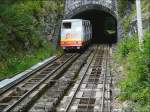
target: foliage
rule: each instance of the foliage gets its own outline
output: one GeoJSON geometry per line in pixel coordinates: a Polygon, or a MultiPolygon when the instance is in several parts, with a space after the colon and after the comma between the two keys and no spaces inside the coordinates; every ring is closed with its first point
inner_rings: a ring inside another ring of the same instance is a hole
{"type": "MultiPolygon", "coordinates": [[[[120,19],[121,24],[123,27],[126,34],[128,34],[128,33],[131,29],[130,30],[131,24],[134,20],[135,22],[136,16],[136,4],[135,0],[118,0],[118,12],[120,19]]],[[[142,15],[144,19],[145,19],[149,20],[150,16],[149,9],[150,11],[150,5],[149,0],[141,0],[142,15]]],[[[149,26],[144,26],[143,25],[144,29],[148,29],[147,27],[149,26]]],[[[143,22],[144,24],[144,21],[143,22]]]]}
{"type": "Polygon", "coordinates": [[[117,46],[117,50],[115,55],[117,60],[120,61],[121,61],[128,56],[130,52],[133,52],[137,50],[138,48],[138,40],[137,35],[135,35],[131,37],[126,37],[122,38],[122,41],[121,39],[117,46]]]}
{"type": "Polygon", "coordinates": [[[123,39],[119,44],[116,52],[117,58],[118,56],[121,60],[118,61],[123,64],[125,65],[122,65],[127,67],[124,67],[125,78],[124,79],[120,81],[119,85],[122,91],[121,96],[120,94],[120,99],[124,100],[129,99],[127,100],[132,100],[135,104],[135,108],[140,112],[142,112],[139,110],[146,110],[143,112],[148,112],[149,108],[150,96],[150,43],[150,34],[146,33],[145,35],[144,42],[143,50],[140,50],[138,47],[137,38],[134,37],[134,38],[123,39]],[[122,63],[123,60],[126,60],[126,63],[122,63]]]}
{"type": "MultiPolygon", "coordinates": [[[[45,21],[47,20],[44,20],[46,16],[50,16],[50,14],[55,13],[56,13],[58,7],[56,3],[52,1],[24,1],[20,2],[19,2],[12,4],[0,4],[0,39],[1,43],[0,50],[2,52],[1,55],[3,54],[4,55],[8,53],[4,53],[5,49],[9,49],[10,52],[15,52],[21,50],[28,50],[32,48],[36,48],[44,46],[44,42],[46,37],[46,35],[44,32],[44,26],[46,22],[45,21]]],[[[60,12],[57,14],[61,14],[60,12]]],[[[57,18],[52,18],[55,19],[57,18]]],[[[5,56],[0,56],[3,57],[5,56]]]]}
{"type": "Polygon", "coordinates": [[[54,49],[53,51],[52,46],[47,46],[47,48],[41,48],[37,50],[32,50],[32,52],[20,53],[20,55],[18,56],[11,54],[11,57],[8,58],[7,56],[7,61],[3,61],[2,63],[4,63],[0,65],[1,68],[0,73],[0,79],[6,78],[14,75],[27,69],[38,62],[43,60],[43,59],[47,58],[53,54],[54,53],[54,49]]]}
{"type": "Polygon", "coordinates": [[[53,45],[49,42],[47,38],[47,34],[51,34],[53,31],[55,34],[56,24],[53,23],[58,23],[62,14],[63,14],[63,0],[49,0],[45,1],[23,0],[3,0],[5,1],[0,0],[0,77],[6,77],[13,74],[17,72],[19,72],[32,65],[39,61],[45,57],[50,56],[51,53],[55,53],[53,51],[54,45],[53,45]],[[47,29],[47,26],[51,27],[51,29],[47,29]],[[32,58],[35,56],[35,59],[32,58]],[[31,61],[28,60],[31,59],[31,61]],[[52,46],[50,47],[47,46],[52,46]]]}
{"type": "Polygon", "coordinates": [[[123,17],[125,13],[125,11],[127,7],[127,2],[129,1],[125,0],[119,0],[117,1],[118,3],[118,10],[119,8],[118,12],[120,17],[123,17]]]}
{"type": "Polygon", "coordinates": [[[33,49],[29,51],[25,52],[20,52],[16,55],[17,54],[10,54],[11,57],[7,57],[6,61],[3,60],[0,64],[0,80],[6,78],[8,78],[27,69],[33,65],[39,62],[40,61],[44,60],[44,59],[49,57],[53,55],[54,54],[61,55],[63,53],[62,49],[58,48],[54,48],[57,47],[53,44],[45,43],[45,46],[41,48],[37,49],[33,49]]]}
{"type": "MultiPolygon", "coordinates": [[[[124,68],[124,74],[123,78],[120,82],[119,85],[122,91],[121,95],[119,97],[120,99],[125,100],[132,100],[134,103],[134,108],[140,112],[149,112],[150,108],[150,61],[150,34],[146,33],[144,37],[144,44],[142,52],[138,47],[138,39],[136,35],[129,37],[127,36],[119,42],[117,46],[117,50],[115,56],[118,62],[122,64],[124,68]]],[[[130,26],[136,16],[136,7],[135,0],[132,0],[131,9],[129,13],[125,13],[128,12],[128,2],[126,2],[130,0],[118,0],[119,14],[121,20],[121,24],[123,25],[125,33],[125,35],[128,35],[128,33],[131,29],[129,28],[132,26],[130,26]]],[[[143,0],[141,1],[142,15],[144,19],[148,19],[150,17],[149,8],[150,7],[149,0],[143,0]]],[[[144,26],[143,24],[143,27],[145,30],[147,26],[144,26]]]]}

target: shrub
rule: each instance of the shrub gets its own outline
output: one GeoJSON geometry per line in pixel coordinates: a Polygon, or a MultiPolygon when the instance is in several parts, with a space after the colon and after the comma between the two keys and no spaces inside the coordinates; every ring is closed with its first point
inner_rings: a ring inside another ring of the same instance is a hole
{"type": "MultiPolygon", "coordinates": [[[[118,45],[116,53],[117,57],[118,57],[122,60],[126,60],[126,64],[122,66],[126,66],[128,67],[124,67],[125,79],[121,80],[119,83],[119,87],[121,88],[122,92],[120,96],[119,97],[120,99],[125,100],[125,99],[132,100],[135,104],[136,105],[135,108],[140,112],[141,109],[146,110],[143,112],[147,112],[149,111],[145,111],[149,109],[150,95],[150,34],[146,33],[144,36],[143,50],[140,50],[139,51],[137,38],[132,38],[123,39],[118,45]],[[143,107],[145,108],[142,108],[143,107]]],[[[125,64],[121,62],[123,61],[118,61],[122,64],[125,64]]]]}
{"type": "Polygon", "coordinates": [[[56,26],[57,25],[53,23],[57,23],[60,19],[60,15],[64,14],[63,13],[63,0],[51,0],[47,1],[37,0],[5,0],[0,2],[0,79],[15,75],[15,74],[20,72],[28,68],[39,61],[50,56],[55,53],[56,53],[56,48],[50,43],[46,37],[47,33],[52,33],[52,36],[56,26]]]}
{"type": "Polygon", "coordinates": [[[127,57],[130,52],[133,52],[138,50],[138,40],[137,35],[135,35],[131,37],[125,37],[118,43],[117,47],[116,51],[117,49],[115,56],[118,61],[122,61],[123,59],[127,57]]]}
{"type": "Polygon", "coordinates": [[[2,62],[4,64],[0,64],[0,79],[7,78],[11,77],[9,76],[14,76],[14,75],[23,71],[27,69],[33,65],[44,59],[49,57],[50,56],[55,53],[53,46],[48,44],[49,45],[45,45],[45,47],[37,49],[33,49],[32,52],[24,52],[17,55],[15,54],[11,54],[11,57],[7,57],[7,60],[2,62]]]}

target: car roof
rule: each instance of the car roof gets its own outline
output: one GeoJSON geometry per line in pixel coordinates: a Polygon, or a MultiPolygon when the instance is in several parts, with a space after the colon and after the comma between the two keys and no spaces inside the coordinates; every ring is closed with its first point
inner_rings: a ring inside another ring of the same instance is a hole
{"type": "Polygon", "coordinates": [[[62,22],[68,22],[81,21],[87,21],[89,20],[79,19],[64,19],[66,20],[62,20],[62,22]]]}

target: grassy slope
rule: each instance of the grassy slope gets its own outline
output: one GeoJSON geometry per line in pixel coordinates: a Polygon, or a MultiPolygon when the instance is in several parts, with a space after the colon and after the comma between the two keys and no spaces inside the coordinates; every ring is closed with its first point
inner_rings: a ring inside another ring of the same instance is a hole
{"type": "Polygon", "coordinates": [[[16,74],[21,72],[27,69],[33,65],[39,62],[40,61],[44,60],[44,59],[49,57],[53,55],[55,53],[53,48],[51,48],[53,47],[49,45],[49,47],[48,45],[46,49],[46,47],[44,48],[45,47],[41,48],[32,50],[32,53],[31,51],[29,52],[21,52],[17,55],[11,54],[11,57],[8,58],[7,61],[2,61],[0,64],[0,79],[7,78],[15,75],[16,74]]]}
{"type": "MultiPolygon", "coordinates": [[[[145,37],[144,35],[144,41],[143,50],[141,51],[138,46],[138,39],[137,34],[135,34],[131,37],[125,36],[127,37],[123,39],[118,43],[117,48],[117,50],[115,55],[118,62],[124,67],[124,71],[123,78],[119,83],[119,87],[120,87],[122,92],[120,96],[118,97],[122,100],[130,100],[134,102],[134,104],[130,106],[133,106],[139,112],[149,112],[150,108],[150,64],[150,40],[150,35],[149,33],[146,33],[145,37]]],[[[135,15],[136,15],[135,4],[132,4],[132,10],[128,16],[123,17],[122,22],[123,25],[126,32],[127,34],[129,28],[130,22],[135,15]]],[[[150,7],[149,0],[142,0],[142,14],[145,15],[144,18],[150,17],[149,12],[150,7]]]]}
{"type": "MultiPolygon", "coordinates": [[[[136,5],[134,1],[132,4],[132,6],[130,14],[126,16],[122,16],[125,14],[123,12],[125,11],[127,6],[125,4],[127,3],[125,1],[127,0],[122,1],[124,0],[118,0],[120,4],[121,4],[123,5],[119,5],[119,9],[120,8],[123,10],[119,10],[119,13],[121,14],[119,14],[121,17],[122,18],[121,21],[122,24],[126,33],[128,33],[129,27],[130,27],[130,23],[132,22],[133,17],[136,17],[136,5]]],[[[146,19],[150,18],[150,14],[149,9],[150,11],[150,5],[149,0],[141,0],[142,15],[145,19],[146,19]]],[[[145,27],[144,25],[143,27],[145,27]]]]}
{"type": "Polygon", "coordinates": [[[49,42],[46,37],[47,34],[44,32],[46,24],[52,25],[51,26],[53,30],[55,26],[56,25],[52,23],[54,22],[55,23],[59,20],[58,15],[62,15],[63,9],[62,0],[51,1],[20,1],[22,2],[15,0],[17,1],[10,2],[12,1],[6,1],[5,3],[1,3],[0,6],[0,80],[9,77],[13,76],[17,73],[21,72],[35,64],[40,61],[52,55],[57,53],[56,49],[55,49],[54,45],[49,42]],[[46,20],[46,18],[48,20],[48,24],[46,20]]]}
{"type": "Polygon", "coordinates": [[[150,94],[150,56],[150,33],[146,33],[144,37],[144,43],[142,52],[139,48],[138,44],[138,40],[137,35],[135,35],[130,38],[127,37],[123,39],[119,42],[117,46],[117,50],[115,55],[115,59],[123,66],[124,70],[123,79],[118,83],[120,88],[122,92],[119,97],[122,100],[130,100],[134,102],[134,104],[129,106],[133,106],[139,112],[149,112],[150,106],[150,98],[149,100],[150,94]]]}

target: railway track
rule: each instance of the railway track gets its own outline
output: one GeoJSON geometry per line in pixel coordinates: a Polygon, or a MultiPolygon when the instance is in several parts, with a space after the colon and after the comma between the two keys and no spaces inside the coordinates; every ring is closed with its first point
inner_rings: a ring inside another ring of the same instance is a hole
{"type": "Polygon", "coordinates": [[[111,94],[110,88],[111,84],[110,64],[110,47],[107,45],[95,45],[90,48],[82,54],[76,53],[69,53],[62,56],[54,60],[48,64],[44,67],[32,74],[23,80],[2,93],[0,99],[0,112],[56,112],[54,111],[61,112],[110,112],[111,108],[110,104],[111,94]]]}
{"type": "Polygon", "coordinates": [[[110,90],[111,82],[110,63],[110,56],[109,51],[110,53],[110,47],[105,45],[106,46],[101,45],[103,46],[99,46],[89,57],[87,61],[87,63],[82,69],[79,74],[79,76],[71,89],[63,99],[57,108],[57,112],[111,112],[111,107],[110,103],[111,97],[111,88],[110,90]]]}
{"type": "Polygon", "coordinates": [[[85,63],[87,58],[88,58],[91,53],[91,50],[89,50],[87,51],[78,58],[69,68],[60,78],[54,81],[56,83],[51,87],[50,87],[45,91],[43,95],[41,95],[40,99],[37,100],[34,104],[29,110],[25,110],[25,111],[34,112],[52,112],[56,111],[56,107],[57,105],[68,90],[74,81],[74,80],[78,74],[80,70],[85,63]]]}
{"type": "Polygon", "coordinates": [[[65,54],[58,58],[54,60],[53,61],[42,68],[41,68],[37,71],[33,73],[28,75],[29,76],[25,78],[21,81],[6,89],[4,87],[4,91],[2,90],[4,92],[1,92],[0,96],[0,112],[8,112],[13,110],[13,108],[21,104],[22,101],[28,97],[31,101],[36,98],[45,87],[51,84],[51,82],[45,84],[46,81],[49,80],[53,80],[58,77],[59,77],[60,73],[62,73],[65,69],[69,67],[70,64],[80,56],[80,54],[74,53],[67,53],[69,54],[65,54]]]}

